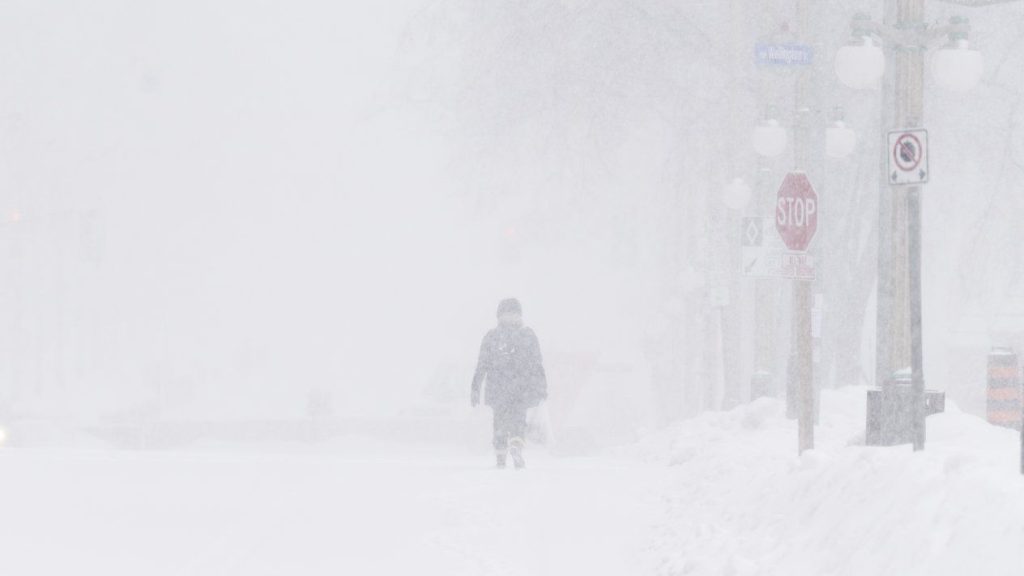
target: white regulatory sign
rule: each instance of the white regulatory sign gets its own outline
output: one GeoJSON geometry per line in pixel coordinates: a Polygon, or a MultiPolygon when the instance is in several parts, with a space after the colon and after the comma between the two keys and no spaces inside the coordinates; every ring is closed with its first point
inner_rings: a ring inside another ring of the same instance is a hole
{"type": "Polygon", "coordinates": [[[927,131],[922,129],[892,131],[888,133],[888,171],[890,184],[897,185],[914,185],[927,183],[929,179],[927,144],[927,131]]]}
{"type": "Polygon", "coordinates": [[[774,230],[775,222],[774,217],[745,217],[741,226],[742,262],[742,273],[745,277],[771,279],[810,280],[815,279],[815,269],[813,257],[803,252],[789,252],[777,234],[765,232],[774,230]]]}

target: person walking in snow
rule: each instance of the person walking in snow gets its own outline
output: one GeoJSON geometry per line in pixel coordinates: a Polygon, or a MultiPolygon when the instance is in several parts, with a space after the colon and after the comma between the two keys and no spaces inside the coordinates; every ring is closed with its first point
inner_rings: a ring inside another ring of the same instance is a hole
{"type": "Polygon", "coordinates": [[[523,468],[525,464],[523,453],[527,410],[537,405],[547,397],[547,386],[538,339],[533,330],[523,325],[521,305],[518,300],[511,298],[500,301],[497,311],[498,325],[484,336],[481,346],[478,363],[471,386],[471,406],[479,406],[482,386],[486,383],[484,391],[484,403],[493,409],[493,442],[498,468],[505,468],[508,454],[512,456],[516,468],[523,468]]]}

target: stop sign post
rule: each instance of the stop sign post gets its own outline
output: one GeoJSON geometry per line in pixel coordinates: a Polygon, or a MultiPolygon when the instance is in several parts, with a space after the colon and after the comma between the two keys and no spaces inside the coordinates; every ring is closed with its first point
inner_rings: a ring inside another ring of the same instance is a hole
{"type": "MultiPolygon", "coordinates": [[[[810,281],[797,280],[793,290],[793,313],[795,317],[790,362],[792,368],[787,384],[787,416],[798,418],[798,441],[800,453],[814,447],[814,399],[812,345],[812,286],[810,281]]],[[[804,254],[817,232],[818,214],[818,197],[806,174],[802,172],[790,172],[785,177],[778,191],[775,213],[776,229],[787,248],[803,259],[810,260],[804,254]]]]}
{"type": "Polygon", "coordinates": [[[776,228],[785,245],[792,251],[805,251],[816,233],[818,216],[818,196],[805,173],[799,172],[792,172],[787,174],[778,191],[775,216],[776,220],[776,228]]]}

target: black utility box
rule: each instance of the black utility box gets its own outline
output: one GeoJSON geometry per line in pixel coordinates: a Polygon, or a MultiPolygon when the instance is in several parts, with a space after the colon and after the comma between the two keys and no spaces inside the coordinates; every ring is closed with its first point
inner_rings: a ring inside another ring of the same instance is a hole
{"type": "MultiPolygon", "coordinates": [[[[869,390],[867,394],[867,417],[865,443],[872,446],[889,446],[909,443],[913,443],[913,390],[909,378],[896,378],[885,383],[881,389],[869,390]]],[[[945,408],[945,392],[925,391],[925,416],[943,412],[945,408]]]]}

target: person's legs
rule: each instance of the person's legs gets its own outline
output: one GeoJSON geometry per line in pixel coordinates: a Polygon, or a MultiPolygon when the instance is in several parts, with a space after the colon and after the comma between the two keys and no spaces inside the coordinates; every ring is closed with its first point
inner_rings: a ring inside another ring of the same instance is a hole
{"type": "Polygon", "coordinates": [[[523,457],[523,450],[525,443],[525,435],[527,424],[526,420],[527,406],[518,404],[509,407],[508,414],[508,427],[510,452],[513,458],[516,468],[521,468],[525,466],[525,461],[523,457]]]}
{"type": "Polygon", "coordinates": [[[498,404],[492,406],[493,414],[493,444],[495,451],[497,463],[498,467],[504,467],[506,460],[509,444],[510,437],[509,428],[509,412],[507,405],[498,404]]]}

